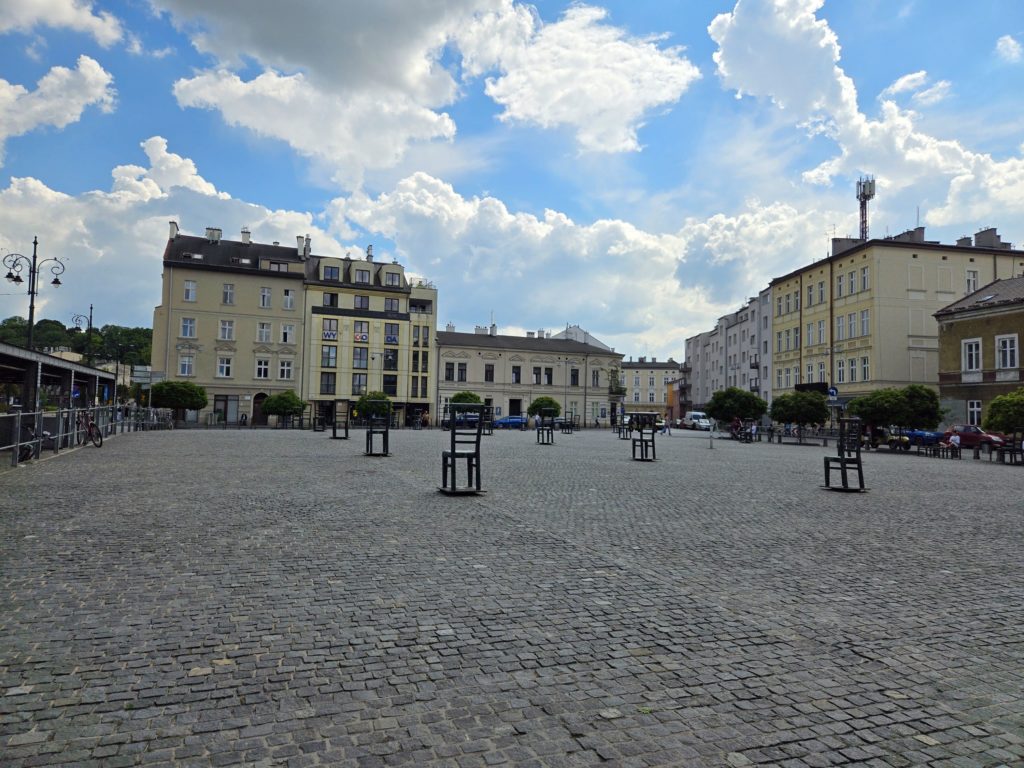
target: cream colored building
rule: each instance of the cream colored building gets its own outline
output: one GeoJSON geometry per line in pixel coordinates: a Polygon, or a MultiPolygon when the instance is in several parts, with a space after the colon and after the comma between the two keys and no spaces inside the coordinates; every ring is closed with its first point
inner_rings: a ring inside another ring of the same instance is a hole
{"type": "Polygon", "coordinates": [[[1024,273],[1024,252],[1012,250],[992,228],[950,246],[924,240],[924,227],[891,238],[867,240],[833,240],[833,255],[771,281],[771,328],[768,340],[771,348],[771,391],[774,396],[794,391],[797,385],[811,383],[835,388],[839,405],[855,397],[883,387],[901,387],[916,382],[938,387],[938,329],[933,313],[990,281],[1024,273]]]}
{"type": "Polygon", "coordinates": [[[522,336],[498,335],[496,326],[477,327],[474,333],[459,333],[450,324],[447,330],[437,334],[437,390],[435,412],[441,415],[453,395],[462,391],[472,391],[493,408],[496,419],[506,415],[525,415],[532,401],[542,395],[555,399],[562,407],[562,411],[580,415],[582,425],[593,426],[596,422],[607,426],[613,409],[621,399],[617,384],[622,355],[604,347],[573,340],[552,338],[543,331],[522,336]]]}
{"type": "Polygon", "coordinates": [[[635,362],[631,357],[622,361],[620,383],[625,389],[624,407],[626,412],[637,411],[657,412],[663,416],[668,416],[669,385],[679,377],[680,365],[670,358],[666,361],[658,362],[656,358],[639,357],[635,362]]]}
{"type": "Polygon", "coordinates": [[[152,380],[187,380],[204,387],[210,402],[199,418],[215,412],[230,423],[242,421],[256,425],[266,422],[260,406],[267,396],[291,389],[313,406],[314,414],[331,418],[335,400],[357,399],[366,389],[384,389],[392,398],[400,418],[409,418],[433,402],[431,350],[437,291],[427,284],[410,285],[401,265],[373,262],[371,248],[362,259],[320,257],[312,254],[310,239],[298,236],[295,247],[254,243],[244,229],[238,241],[223,240],[220,230],[210,228],[204,237],[182,235],[173,221],[165,253],[161,305],[154,310],[152,380]]]}

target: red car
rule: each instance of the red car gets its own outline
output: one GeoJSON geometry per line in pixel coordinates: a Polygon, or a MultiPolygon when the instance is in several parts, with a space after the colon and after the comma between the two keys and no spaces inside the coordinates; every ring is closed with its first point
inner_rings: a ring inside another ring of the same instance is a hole
{"type": "Polygon", "coordinates": [[[948,442],[951,436],[955,433],[959,434],[961,448],[972,448],[978,445],[987,445],[991,448],[1001,447],[1005,441],[1005,437],[997,433],[986,432],[976,425],[956,424],[947,429],[943,438],[943,442],[948,442]]]}

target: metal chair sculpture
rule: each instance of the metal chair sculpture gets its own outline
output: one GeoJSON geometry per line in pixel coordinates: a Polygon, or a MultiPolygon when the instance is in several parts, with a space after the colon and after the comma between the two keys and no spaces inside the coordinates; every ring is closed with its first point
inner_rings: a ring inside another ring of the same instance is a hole
{"type": "Polygon", "coordinates": [[[566,413],[560,424],[562,434],[573,434],[574,428],[574,418],[571,411],[566,413]]]}
{"type": "Polygon", "coordinates": [[[483,423],[483,406],[479,404],[455,403],[450,406],[448,422],[449,440],[449,448],[442,453],[442,484],[439,489],[447,495],[456,495],[481,493],[481,463],[480,448],[483,423]],[[457,481],[457,467],[460,461],[466,461],[467,484],[460,487],[457,481]]]}
{"type": "Polygon", "coordinates": [[[366,428],[366,441],[365,456],[389,456],[389,433],[391,421],[391,402],[384,400],[368,400],[367,404],[370,411],[366,428]],[[381,437],[381,445],[379,449],[375,449],[376,437],[381,437]]]}
{"type": "Polygon", "coordinates": [[[640,461],[656,461],[655,435],[657,430],[657,414],[651,413],[632,413],[629,422],[632,431],[637,431],[637,436],[632,438],[632,459],[640,461]]]}
{"type": "Polygon", "coordinates": [[[349,439],[349,427],[350,401],[346,400],[334,400],[334,413],[331,439],[349,439]]]}
{"type": "Polygon", "coordinates": [[[482,415],[482,434],[487,435],[493,435],[494,410],[493,406],[484,405],[482,415]]]}
{"type": "Polygon", "coordinates": [[[839,434],[837,440],[837,455],[824,457],[825,488],[831,490],[853,492],[861,492],[866,490],[865,486],[861,456],[861,423],[859,418],[840,418],[839,423],[839,434]],[[831,485],[831,473],[838,470],[841,478],[841,486],[831,485]],[[850,473],[856,471],[858,483],[855,488],[850,485],[850,473]]]}
{"type": "Polygon", "coordinates": [[[554,409],[548,408],[544,408],[537,415],[538,422],[537,429],[537,443],[544,445],[554,445],[554,409]]]}

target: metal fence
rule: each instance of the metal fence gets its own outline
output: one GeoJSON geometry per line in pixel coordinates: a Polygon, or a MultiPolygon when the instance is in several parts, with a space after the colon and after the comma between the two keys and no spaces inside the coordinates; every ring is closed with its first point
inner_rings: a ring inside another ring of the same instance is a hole
{"type": "Polygon", "coordinates": [[[65,408],[35,412],[14,411],[0,414],[0,451],[10,451],[11,467],[28,458],[37,459],[46,452],[57,453],[79,447],[88,442],[88,423],[94,421],[104,438],[127,432],[171,428],[173,424],[172,413],[169,409],[139,408],[109,405],[86,408],[65,408]]]}

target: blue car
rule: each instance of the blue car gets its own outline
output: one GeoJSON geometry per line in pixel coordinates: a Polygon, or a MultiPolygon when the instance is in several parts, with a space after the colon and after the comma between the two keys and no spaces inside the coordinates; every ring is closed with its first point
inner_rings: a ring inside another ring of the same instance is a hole
{"type": "Polygon", "coordinates": [[[507,429],[522,429],[527,423],[527,416],[509,416],[505,416],[494,421],[492,425],[496,428],[507,429]]]}

